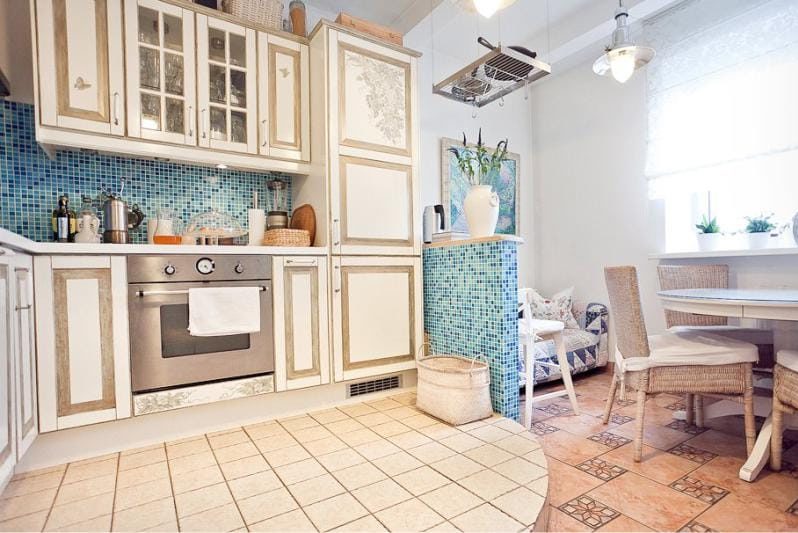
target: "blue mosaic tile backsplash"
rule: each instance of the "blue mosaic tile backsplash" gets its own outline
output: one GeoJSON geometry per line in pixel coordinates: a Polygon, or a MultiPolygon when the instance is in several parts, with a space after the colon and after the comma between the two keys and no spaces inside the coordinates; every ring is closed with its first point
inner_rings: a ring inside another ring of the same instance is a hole
{"type": "MultiPolygon", "coordinates": [[[[289,182],[288,198],[290,199],[290,176],[273,173],[261,173],[218,169],[191,165],[74,151],[59,151],[54,161],[47,157],[35,141],[35,111],[32,105],[0,100],[0,227],[37,241],[51,241],[50,216],[60,194],[69,194],[71,207],[77,212],[81,206],[81,194],[96,198],[102,184],[117,191],[121,176],[128,179],[123,197],[130,205],[137,204],[148,217],[154,217],[157,208],[166,207],[174,208],[185,223],[193,216],[213,207],[227,212],[236,218],[245,229],[253,191],[258,191],[262,209],[267,195],[266,182],[277,177],[289,182]]],[[[146,242],[146,229],[144,224],[131,234],[132,242],[146,242]]]]}
{"type": "Polygon", "coordinates": [[[427,248],[423,250],[424,325],[434,352],[456,354],[471,357],[484,353],[489,362],[491,378],[490,391],[494,410],[511,419],[519,420],[518,332],[517,311],[518,292],[517,243],[508,240],[483,243],[427,248]]]}

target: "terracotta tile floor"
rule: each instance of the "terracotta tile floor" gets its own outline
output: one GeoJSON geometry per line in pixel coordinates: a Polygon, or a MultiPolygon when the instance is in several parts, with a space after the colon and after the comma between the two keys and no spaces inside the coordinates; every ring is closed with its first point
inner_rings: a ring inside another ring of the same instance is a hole
{"type": "MultiPolygon", "coordinates": [[[[609,426],[602,425],[600,418],[608,390],[610,374],[598,373],[575,379],[582,414],[578,417],[573,416],[566,397],[535,406],[534,431],[539,437],[549,461],[550,489],[550,531],[773,531],[798,530],[798,468],[789,463],[781,474],[765,470],[754,483],[746,483],[736,476],[745,459],[742,417],[732,417],[708,421],[706,430],[673,420],[673,411],[684,406],[680,397],[662,394],[647,401],[643,461],[635,464],[632,458],[635,406],[634,401],[617,402],[609,426]]],[[[785,452],[785,457],[798,463],[798,445],[788,444],[793,447],[785,452]]],[[[798,440],[788,433],[784,440],[798,440]]],[[[539,387],[535,392],[543,393],[547,387],[539,387]]]]}
{"type": "Polygon", "coordinates": [[[16,476],[0,497],[0,531],[235,531],[313,531],[317,530],[380,531],[462,530],[467,531],[522,531],[533,526],[544,507],[548,483],[545,459],[538,438],[517,423],[498,417],[453,428],[414,409],[415,394],[405,393],[393,397],[151,446],[16,476]]]}

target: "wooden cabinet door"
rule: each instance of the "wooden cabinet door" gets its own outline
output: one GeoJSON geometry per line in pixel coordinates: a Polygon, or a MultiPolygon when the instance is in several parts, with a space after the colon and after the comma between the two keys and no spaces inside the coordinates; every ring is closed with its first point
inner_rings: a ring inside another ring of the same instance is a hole
{"type": "Polygon", "coordinates": [[[301,257],[274,257],[273,267],[275,332],[275,351],[276,357],[275,372],[276,390],[288,390],[330,383],[329,354],[329,337],[326,257],[301,257]]]}
{"type": "Polygon", "coordinates": [[[38,417],[37,408],[35,339],[32,262],[29,256],[16,256],[20,259],[14,269],[14,342],[16,390],[16,413],[17,457],[21,458],[33,442],[38,434],[38,417]]]}
{"type": "Polygon", "coordinates": [[[120,0],[35,0],[35,15],[38,62],[39,111],[41,124],[98,133],[117,135],[125,135],[124,82],[124,68],[122,34],[122,14],[120,0]]]}
{"type": "Polygon", "coordinates": [[[125,0],[125,20],[127,80],[128,136],[188,145],[196,145],[196,92],[194,14],[189,10],[157,0],[125,0]]]}
{"type": "Polygon", "coordinates": [[[417,195],[412,166],[340,155],[338,167],[332,169],[331,197],[333,210],[332,239],[334,254],[349,255],[419,255],[420,245],[416,233],[418,211],[416,199],[417,195]]]}
{"type": "Polygon", "coordinates": [[[216,149],[257,154],[257,87],[256,32],[229,22],[202,15],[197,15],[197,91],[200,114],[199,145],[216,149]]]}
{"type": "Polygon", "coordinates": [[[258,33],[258,56],[260,136],[259,151],[262,155],[278,158],[310,161],[309,134],[309,53],[307,45],[264,33],[258,33]]]}
{"type": "Polygon", "coordinates": [[[40,431],[44,432],[131,416],[131,400],[126,295],[126,272],[125,259],[121,257],[39,256],[36,260],[36,315],[38,336],[40,431]]]}
{"type": "Polygon", "coordinates": [[[419,258],[385,257],[333,257],[333,297],[334,369],[335,380],[340,381],[368,377],[415,368],[415,356],[422,342],[421,263],[419,258]]]}
{"type": "Polygon", "coordinates": [[[0,491],[13,474],[14,466],[16,462],[14,419],[14,383],[12,378],[14,371],[12,352],[12,317],[13,313],[10,308],[12,304],[11,291],[12,293],[11,270],[7,262],[0,260],[0,491]]]}

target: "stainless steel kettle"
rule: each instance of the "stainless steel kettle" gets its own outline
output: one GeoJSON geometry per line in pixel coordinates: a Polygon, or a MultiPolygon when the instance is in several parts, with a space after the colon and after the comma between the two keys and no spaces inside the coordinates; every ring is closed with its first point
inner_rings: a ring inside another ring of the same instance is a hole
{"type": "Polygon", "coordinates": [[[423,243],[432,243],[433,233],[438,233],[437,229],[439,226],[439,231],[445,231],[445,216],[444,207],[440,204],[425,206],[423,217],[423,243]],[[440,217],[440,225],[436,224],[436,215],[440,217]]]}
{"type": "Polygon", "coordinates": [[[129,209],[125,201],[118,196],[113,194],[106,194],[106,199],[103,206],[103,223],[104,227],[103,238],[105,243],[112,243],[125,244],[130,242],[129,234],[129,230],[138,228],[146,217],[135,203],[132,208],[129,209]]]}

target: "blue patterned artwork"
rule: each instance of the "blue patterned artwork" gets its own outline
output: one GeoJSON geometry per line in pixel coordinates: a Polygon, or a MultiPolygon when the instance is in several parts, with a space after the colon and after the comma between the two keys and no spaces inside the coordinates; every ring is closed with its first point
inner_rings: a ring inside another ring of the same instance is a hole
{"type": "MultiPolygon", "coordinates": [[[[463,209],[463,203],[470,187],[468,179],[458,168],[455,156],[448,151],[450,147],[462,148],[462,142],[453,139],[441,138],[441,179],[442,203],[446,212],[447,226],[452,232],[469,233],[463,209]]],[[[507,158],[502,165],[500,172],[494,176],[490,184],[498,195],[500,200],[499,216],[496,230],[497,234],[520,235],[520,229],[518,224],[520,203],[519,190],[520,155],[508,152],[507,158]]]]}

